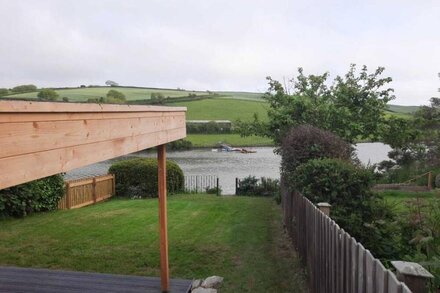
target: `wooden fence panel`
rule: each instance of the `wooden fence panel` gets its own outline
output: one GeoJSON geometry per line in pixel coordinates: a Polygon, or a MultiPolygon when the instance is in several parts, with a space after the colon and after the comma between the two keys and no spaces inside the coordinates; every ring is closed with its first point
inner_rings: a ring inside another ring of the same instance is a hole
{"type": "Polygon", "coordinates": [[[107,199],[114,195],[115,191],[115,180],[114,175],[110,174],[92,178],[88,178],[68,181],[66,183],[66,188],[65,194],[60,200],[58,204],[58,209],[67,209],[78,208],[96,203],[97,202],[107,199]]]}
{"type": "Polygon", "coordinates": [[[367,249],[366,254],[365,262],[366,276],[366,293],[375,293],[375,259],[369,251],[367,249]]]}
{"type": "Polygon", "coordinates": [[[388,273],[386,269],[380,261],[376,259],[375,262],[376,262],[375,269],[375,278],[376,282],[375,287],[375,292],[380,293],[387,293],[388,273]]]}
{"type": "Polygon", "coordinates": [[[288,192],[282,184],[281,194],[282,198],[284,225],[308,272],[309,286],[312,292],[322,292],[337,293],[341,292],[378,293],[407,293],[411,292],[404,283],[400,282],[390,270],[385,269],[382,263],[359,243],[341,228],[329,217],[316,208],[314,204],[297,192],[288,192]]]}

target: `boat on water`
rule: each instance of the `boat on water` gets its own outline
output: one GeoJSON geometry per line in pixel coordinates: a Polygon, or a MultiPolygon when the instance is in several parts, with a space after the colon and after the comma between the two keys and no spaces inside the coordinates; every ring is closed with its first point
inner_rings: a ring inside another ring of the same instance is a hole
{"type": "Polygon", "coordinates": [[[247,154],[248,153],[257,153],[255,152],[257,151],[243,148],[235,148],[230,146],[226,144],[219,144],[219,147],[211,150],[214,152],[238,152],[247,154]]]}

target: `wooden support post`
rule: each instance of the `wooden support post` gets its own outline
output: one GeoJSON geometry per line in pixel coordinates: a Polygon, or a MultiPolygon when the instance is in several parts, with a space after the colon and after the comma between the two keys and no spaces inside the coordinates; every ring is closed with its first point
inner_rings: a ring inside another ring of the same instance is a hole
{"type": "Polygon", "coordinates": [[[158,181],[159,213],[160,235],[160,254],[161,276],[161,288],[162,292],[168,292],[170,287],[169,265],[168,262],[168,248],[167,225],[167,204],[166,173],[166,145],[160,145],[157,147],[158,153],[158,181]]]}
{"type": "Polygon", "coordinates": [[[116,192],[115,191],[115,176],[116,175],[112,174],[112,195],[114,196],[116,192]]]}
{"type": "Polygon", "coordinates": [[[96,177],[94,177],[93,180],[92,186],[92,190],[93,202],[95,203],[97,202],[97,198],[96,183],[97,183],[96,181],[96,177]]]}
{"type": "Polygon", "coordinates": [[[66,183],[66,208],[69,209],[71,208],[71,192],[70,183],[66,183]]]}
{"type": "Polygon", "coordinates": [[[428,190],[432,190],[432,172],[429,172],[428,175],[428,190]]]}

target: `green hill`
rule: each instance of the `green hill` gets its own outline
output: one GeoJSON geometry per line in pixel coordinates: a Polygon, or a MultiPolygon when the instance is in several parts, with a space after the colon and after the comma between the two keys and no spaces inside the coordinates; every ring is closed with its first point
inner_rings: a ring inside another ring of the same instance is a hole
{"type": "MultiPolygon", "coordinates": [[[[198,91],[189,91],[173,89],[144,88],[138,87],[87,87],[85,88],[73,88],[55,89],[61,98],[66,97],[70,100],[68,101],[79,102],[86,101],[90,98],[94,98],[105,97],[107,93],[110,89],[114,89],[120,91],[126,96],[127,100],[137,100],[150,99],[151,93],[162,93],[166,97],[172,97],[170,98],[187,96],[190,94],[202,95],[206,95],[206,92],[198,91]]],[[[5,96],[5,98],[37,98],[38,92],[34,92],[30,93],[25,93],[5,96]]]]}

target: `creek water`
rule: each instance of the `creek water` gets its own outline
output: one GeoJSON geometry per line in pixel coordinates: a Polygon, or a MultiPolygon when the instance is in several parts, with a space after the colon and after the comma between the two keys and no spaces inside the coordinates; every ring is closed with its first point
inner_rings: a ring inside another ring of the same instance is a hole
{"type": "MultiPolygon", "coordinates": [[[[252,148],[257,153],[244,154],[233,152],[214,152],[210,149],[197,149],[188,151],[168,152],[166,157],[178,163],[186,175],[215,175],[219,177],[220,185],[224,194],[233,194],[235,191],[235,178],[243,178],[251,175],[259,177],[279,178],[280,157],[273,152],[274,149],[270,147],[256,147],[252,148]]],[[[144,151],[101,162],[70,171],[65,176],[66,179],[74,179],[105,174],[113,162],[138,157],[155,157],[157,153],[144,151]]],[[[389,146],[381,143],[360,143],[356,145],[357,154],[361,162],[365,164],[373,164],[381,161],[387,159],[387,153],[391,150],[389,146]]]]}

